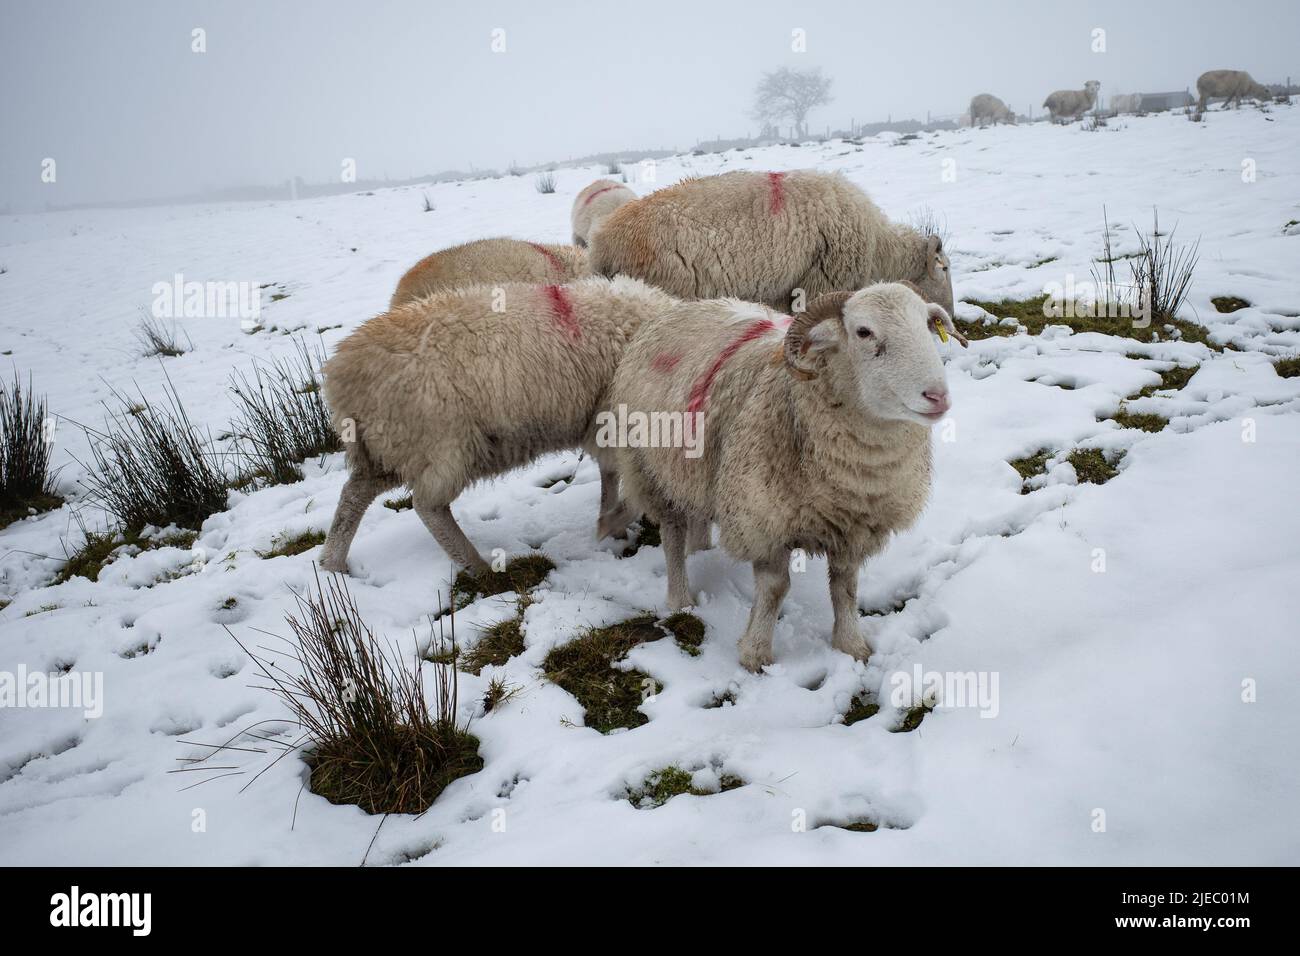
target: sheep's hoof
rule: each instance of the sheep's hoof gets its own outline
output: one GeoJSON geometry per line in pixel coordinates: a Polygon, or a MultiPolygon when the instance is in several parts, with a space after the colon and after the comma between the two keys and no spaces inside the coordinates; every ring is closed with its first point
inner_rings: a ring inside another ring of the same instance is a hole
{"type": "Polygon", "coordinates": [[[690,607],[696,606],[698,602],[695,596],[688,591],[684,591],[678,595],[669,594],[667,602],[670,612],[678,612],[690,607]]]}
{"type": "Polygon", "coordinates": [[[625,535],[628,527],[635,518],[630,509],[623,505],[599,516],[597,528],[597,541],[609,537],[621,537],[625,535]]]}
{"type": "Polygon", "coordinates": [[[837,638],[833,640],[832,645],[834,649],[843,652],[860,661],[867,661],[873,652],[870,645],[861,635],[855,635],[847,638],[837,638]]]}
{"type": "Polygon", "coordinates": [[[774,662],[772,647],[770,641],[764,644],[742,642],[739,646],[739,657],[741,665],[747,670],[754,673],[759,673],[766,666],[774,662]]]}

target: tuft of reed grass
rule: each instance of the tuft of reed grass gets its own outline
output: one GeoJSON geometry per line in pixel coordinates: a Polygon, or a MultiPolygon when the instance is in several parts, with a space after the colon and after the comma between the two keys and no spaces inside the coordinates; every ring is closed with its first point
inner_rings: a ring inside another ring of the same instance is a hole
{"type": "Polygon", "coordinates": [[[320,387],[320,370],[325,358],[320,348],[312,349],[299,339],[293,356],[277,359],[268,366],[255,362],[251,379],[241,371],[233,376],[229,387],[240,409],[233,430],[249,476],[265,485],[290,484],[304,479],[301,463],[307,459],[342,450],[342,442],[333,427],[320,387]]]}
{"type": "Polygon", "coordinates": [[[296,597],[297,609],[285,616],[292,633],[292,655],[299,665],[292,673],[267,657],[256,655],[234,637],[269,682],[266,689],[283,702],[304,732],[304,757],[311,771],[310,790],[335,804],[354,804],[369,813],[424,813],[452,781],[482,769],[477,740],[457,720],[458,676],[454,665],[434,665],[434,701],[427,700],[421,660],[413,654],[409,660],[379,639],[364,621],[343,577],[331,576],[324,584],[316,574],[315,590],[296,597]]]}
{"type": "Polygon", "coordinates": [[[169,326],[142,309],[141,319],[134,330],[134,335],[141,348],[143,357],[163,356],[168,357],[176,357],[193,350],[193,342],[173,321],[169,326]],[[185,338],[185,345],[181,344],[180,338],[183,333],[185,338]]]}
{"type": "Polygon", "coordinates": [[[210,450],[211,438],[194,426],[169,378],[164,388],[165,404],[154,404],[141,393],[139,402],[129,402],[121,393],[112,392],[121,409],[115,412],[105,404],[108,415],[103,432],[82,426],[90,442],[91,460],[84,483],[91,498],[113,516],[124,531],[138,531],[151,524],[162,528],[172,524],[198,530],[206,518],[227,508],[228,480],[219,454],[210,450]]]}
{"type": "Polygon", "coordinates": [[[538,175],[535,181],[535,187],[540,194],[552,194],[556,192],[556,179],[553,171],[547,171],[538,175]]]}
{"type": "Polygon", "coordinates": [[[42,511],[61,506],[62,500],[54,491],[55,473],[49,469],[53,444],[49,439],[49,422],[45,397],[37,398],[33,392],[30,374],[25,390],[16,369],[12,382],[0,387],[0,528],[28,514],[31,510],[42,511]]]}

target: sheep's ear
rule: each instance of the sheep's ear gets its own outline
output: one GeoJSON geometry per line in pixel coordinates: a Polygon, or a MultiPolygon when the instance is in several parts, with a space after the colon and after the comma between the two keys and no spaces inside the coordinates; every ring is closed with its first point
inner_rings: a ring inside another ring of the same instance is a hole
{"type": "Polygon", "coordinates": [[[927,303],[928,323],[931,331],[938,335],[940,339],[945,341],[949,334],[954,338],[964,347],[968,346],[968,339],[958,331],[947,311],[940,305],[933,303],[927,303]]]}
{"type": "Polygon", "coordinates": [[[934,235],[927,236],[926,255],[927,267],[929,275],[936,279],[940,278],[943,252],[941,237],[934,235]]]}

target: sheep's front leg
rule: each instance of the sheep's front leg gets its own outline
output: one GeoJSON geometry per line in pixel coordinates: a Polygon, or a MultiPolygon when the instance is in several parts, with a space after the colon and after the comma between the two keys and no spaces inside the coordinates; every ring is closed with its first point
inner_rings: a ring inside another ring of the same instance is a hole
{"type": "Polygon", "coordinates": [[[740,662],[748,670],[758,673],[765,665],[773,663],[772,643],[775,625],[781,606],[790,586],[789,550],[783,549],[768,559],[754,562],[755,596],[747,624],[738,646],[740,662]]]}
{"type": "Polygon", "coordinates": [[[862,560],[854,556],[833,554],[829,556],[829,588],[834,617],[832,643],[834,648],[860,660],[867,660],[871,653],[871,647],[861,633],[857,600],[858,571],[862,560]]]}
{"type": "Polygon", "coordinates": [[[688,522],[687,543],[687,554],[712,548],[711,522],[696,517],[688,522]]]}
{"type": "Polygon", "coordinates": [[[690,591],[686,571],[686,540],[687,520],[680,512],[670,512],[662,515],[660,525],[661,540],[667,568],[667,603],[670,611],[678,611],[695,603],[695,599],[690,591]]]}

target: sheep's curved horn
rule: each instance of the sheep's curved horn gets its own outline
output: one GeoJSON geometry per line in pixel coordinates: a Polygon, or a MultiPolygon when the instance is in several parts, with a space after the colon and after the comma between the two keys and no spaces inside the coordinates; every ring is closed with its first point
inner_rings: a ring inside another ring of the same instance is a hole
{"type": "Polygon", "coordinates": [[[805,355],[807,333],[815,326],[828,319],[838,319],[842,316],[845,303],[855,293],[844,291],[824,293],[811,302],[806,311],[795,316],[784,338],[783,350],[787,369],[800,378],[811,379],[817,376],[810,368],[805,355]]]}

